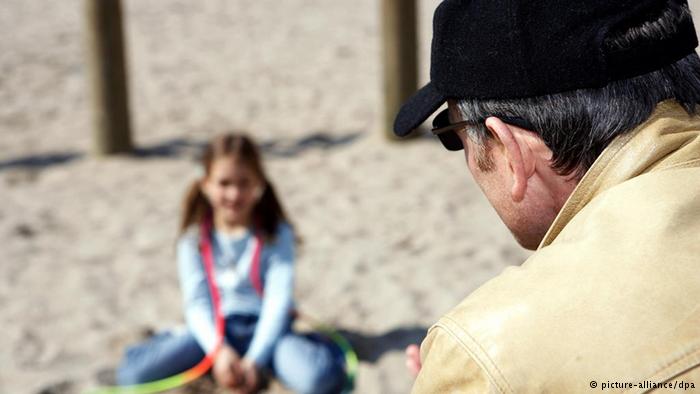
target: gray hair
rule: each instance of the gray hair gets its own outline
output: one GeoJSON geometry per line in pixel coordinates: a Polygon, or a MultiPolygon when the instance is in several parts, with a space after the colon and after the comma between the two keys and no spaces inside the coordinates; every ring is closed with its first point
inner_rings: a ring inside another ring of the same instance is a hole
{"type": "MultiPolygon", "coordinates": [[[[470,99],[458,100],[457,105],[464,120],[474,122],[475,126],[468,130],[470,139],[483,151],[490,134],[481,120],[491,116],[521,117],[529,121],[536,132],[553,152],[552,167],[562,175],[582,176],[609,143],[616,137],[630,131],[648,119],[658,103],[668,99],[674,99],[683,106],[689,114],[694,114],[700,99],[700,59],[695,52],[678,61],[655,71],[635,77],[611,82],[602,88],[576,90],[541,96],[517,99],[470,99]]],[[[645,41],[663,38],[674,32],[680,21],[691,17],[686,5],[680,5],[671,1],[657,18],[612,34],[605,42],[607,50],[625,48],[641,44],[645,41]]]]}

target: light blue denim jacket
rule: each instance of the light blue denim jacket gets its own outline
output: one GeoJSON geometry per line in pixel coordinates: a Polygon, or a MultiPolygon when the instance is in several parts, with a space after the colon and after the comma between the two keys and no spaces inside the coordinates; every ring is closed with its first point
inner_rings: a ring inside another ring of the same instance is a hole
{"type": "MultiPolygon", "coordinates": [[[[260,298],[250,280],[250,272],[255,243],[254,234],[249,230],[241,236],[233,237],[213,231],[212,248],[215,262],[214,267],[215,280],[219,291],[223,316],[227,317],[234,314],[259,315],[252,342],[245,356],[255,362],[259,367],[268,364],[275,343],[287,327],[293,305],[294,264],[295,242],[292,227],[283,222],[278,228],[277,235],[272,242],[265,242],[260,255],[260,272],[264,290],[264,299],[260,298]]],[[[187,325],[206,354],[214,348],[216,336],[213,310],[200,249],[198,228],[192,227],[182,235],[177,244],[177,255],[179,276],[187,325]]]]}

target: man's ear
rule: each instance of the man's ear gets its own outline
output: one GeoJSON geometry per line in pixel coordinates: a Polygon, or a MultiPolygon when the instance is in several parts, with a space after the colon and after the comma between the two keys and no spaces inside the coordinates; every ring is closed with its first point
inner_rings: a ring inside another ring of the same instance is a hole
{"type": "Polygon", "coordinates": [[[525,131],[514,126],[505,123],[500,119],[496,117],[489,117],[485,122],[486,126],[496,140],[502,145],[507,163],[511,171],[512,180],[511,197],[515,202],[520,202],[524,197],[527,190],[528,180],[535,171],[536,158],[526,141],[527,136],[525,131]]]}

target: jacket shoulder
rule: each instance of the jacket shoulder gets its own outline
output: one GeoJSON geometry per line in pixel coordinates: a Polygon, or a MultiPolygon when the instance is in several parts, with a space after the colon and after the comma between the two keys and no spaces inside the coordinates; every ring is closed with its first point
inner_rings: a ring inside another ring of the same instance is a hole
{"type": "Polygon", "coordinates": [[[439,322],[430,329],[426,338],[421,345],[421,370],[415,382],[412,390],[412,394],[446,393],[450,392],[471,393],[503,392],[487,374],[487,370],[483,368],[468,347],[462,346],[460,339],[454,334],[450,328],[439,322]]]}

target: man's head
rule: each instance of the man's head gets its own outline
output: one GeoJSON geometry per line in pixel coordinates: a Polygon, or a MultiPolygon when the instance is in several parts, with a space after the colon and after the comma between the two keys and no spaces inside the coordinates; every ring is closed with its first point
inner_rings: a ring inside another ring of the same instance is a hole
{"type": "MultiPolygon", "coordinates": [[[[473,177],[503,221],[523,247],[530,249],[536,248],[566,200],[576,185],[576,180],[569,177],[560,176],[551,165],[552,152],[538,135],[524,128],[507,123],[494,115],[485,119],[481,126],[490,134],[484,138],[473,138],[473,134],[477,133],[470,124],[455,131],[464,148],[464,152],[468,167],[473,177]]],[[[458,101],[449,100],[448,105],[451,116],[456,120],[463,120],[458,101]]]]}
{"type": "Polygon", "coordinates": [[[451,123],[464,122],[455,131],[465,149],[468,165],[475,179],[505,223],[524,247],[535,249],[578,181],[604,149],[614,138],[635,128],[646,120],[660,101],[674,98],[692,113],[700,99],[700,60],[693,50],[697,41],[686,2],[674,0],[551,2],[475,0],[447,0],[436,10],[431,73],[432,81],[402,108],[395,125],[396,134],[404,135],[417,126],[444,102],[448,102],[451,123]]]}

